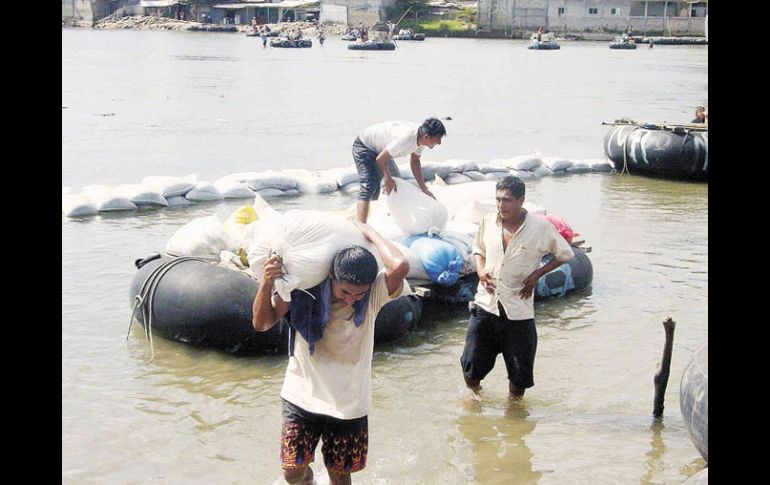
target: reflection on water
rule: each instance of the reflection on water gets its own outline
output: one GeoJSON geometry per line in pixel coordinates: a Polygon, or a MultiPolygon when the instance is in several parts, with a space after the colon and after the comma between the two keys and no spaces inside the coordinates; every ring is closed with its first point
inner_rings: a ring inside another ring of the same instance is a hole
{"type": "Polygon", "coordinates": [[[531,419],[523,401],[508,400],[502,403],[468,399],[465,403],[465,410],[454,422],[461,435],[467,440],[468,445],[472,450],[472,478],[475,483],[501,483],[534,484],[538,482],[543,473],[533,470],[532,462],[533,454],[526,442],[526,437],[534,431],[537,423],[531,419]]]}
{"type": "MultiPolygon", "coordinates": [[[[644,473],[640,480],[643,485],[659,483],[657,477],[668,470],[672,466],[665,460],[667,449],[663,435],[665,416],[662,418],[655,418],[649,428],[650,436],[650,450],[646,453],[647,459],[645,462],[644,473]]],[[[703,469],[705,464],[703,458],[696,458],[689,463],[678,467],[675,471],[681,470],[687,477],[691,476],[703,469]]]]}

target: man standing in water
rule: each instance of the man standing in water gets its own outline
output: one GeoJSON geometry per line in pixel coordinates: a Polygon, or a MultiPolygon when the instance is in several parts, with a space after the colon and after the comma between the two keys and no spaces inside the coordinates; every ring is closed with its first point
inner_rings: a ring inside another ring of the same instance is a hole
{"type": "Polygon", "coordinates": [[[441,144],[442,137],[446,135],[446,130],[442,122],[436,118],[428,118],[420,126],[414,123],[391,121],[374,125],[364,129],[353,143],[352,153],[360,178],[360,189],[357,206],[357,220],[363,223],[367,222],[370,200],[378,200],[381,182],[384,177],[384,191],[386,195],[397,188],[391,176],[399,176],[399,171],[393,159],[411,153],[410,164],[414,177],[422,191],[433,198],[433,195],[425,184],[420,159],[423,147],[431,148],[441,144]]]}
{"type": "Polygon", "coordinates": [[[572,258],[574,253],[570,246],[548,221],[531,215],[523,207],[525,199],[525,185],[517,176],[507,176],[496,184],[497,212],[488,214],[482,219],[473,246],[473,251],[479,283],[471,308],[464,349],[460,360],[466,385],[476,393],[481,387],[481,380],[492,370],[498,353],[503,354],[509,381],[509,392],[514,399],[522,398],[527,388],[534,386],[533,372],[537,341],[533,306],[534,291],[539,278],[572,258]],[[541,258],[547,254],[553,254],[555,258],[540,269],[541,258]]]}
{"type": "Polygon", "coordinates": [[[253,325],[257,331],[267,331],[285,315],[301,338],[295,338],[281,393],[283,419],[280,456],[285,480],[291,484],[314,484],[314,475],[311,466],[319,440],[323,438],[322,452],[331,485],[346,485],[351,483],[351,473],[362,470],[366,465],[368,446],[368,416],[371,406],[371,369],[376,315],[387,302],[401,296],[410,264],[398,249],[366,224],[357,224],[365,237],[374,244],[385,267],[381,272],[373,254],[361,246],[353,246],[340,250],[335,257],[327,280],[308,291],[312,298],[299,290],[292,291],[291,302],[284,302],[273,290],[275,280],[283,277],[282,264],[278,257],[270,254],[264,264],[262,283],[254,300],[253,325]]]}

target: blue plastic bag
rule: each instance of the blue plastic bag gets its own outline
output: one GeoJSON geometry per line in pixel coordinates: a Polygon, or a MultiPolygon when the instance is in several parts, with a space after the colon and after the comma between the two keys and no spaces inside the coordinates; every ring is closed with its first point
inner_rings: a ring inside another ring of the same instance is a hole
{"type": "Polygon", "coordinates": [[[464,262],[461,254],[457,248],[451,244],[438,238],[430,237],[422,235],[418,235],[405,239],[404,244],[411,248],[419,257],[426,272],[434,283],[444,286],[450,286],[456,283],[464,262]]]}

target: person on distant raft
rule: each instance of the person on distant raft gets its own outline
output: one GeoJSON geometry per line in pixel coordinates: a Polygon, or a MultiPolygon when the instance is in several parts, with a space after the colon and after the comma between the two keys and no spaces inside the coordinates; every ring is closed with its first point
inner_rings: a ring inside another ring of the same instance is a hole
{"type": "Polygon", "coordinates": [[[438,118],[428,118],[420,126],[415,123],[396,121],[384,122],[365,128],[353,142],[352,154],[359,174],[360,184],[357,207],[357,219],[361,222],[367,222],[370,200],[378,200],[381,182],[384,178],[384,191],[386,195],[397,188],[392,178],[399,175],[399,171],[393,159],[404,155],[411,154],[410,164],[413,175],[423,193],[433,197],[424,180],[420,158],[424,146],[431,149],[440,144],[447,131],[443,124],[438,118]]]}
{"type": "Polygon", "coordinates": [[[321,438],[323,459],[331,485],[347,485],[351,483],[351,474],[366,467],[368,448],[368,415],[371,409],[374,330],[377,314],[386,303],[401,296],[407,286],[404,280],[409,270],[409,263],[396,246],[365,224],[356,223],[366,239],[374,245],[385,267],[380,271],[374,255],[363,246],[350,246],[337,252],[332,262],[328,279],[305,292],[298,289],[291,292],[291,301],[285,302],[274,290],[274,282],[283,276],[283,265],[279,257],[270,252],[263,266],[264,277],[253,304],[253,327],[259,332],[266,332],[286,315],[290,328],[290,356],[281,392],[283,422],[280,451],[281,464],[286,483],[314,485],[314,473],[309,464],[314,461],[316,448],[321,438]]]}
{"type": "Polygon", "coordinates": [[[534,386],[534,363],[537,346],[537,335],[534,317],[534,291],[541,277],[574,257],[573,249],[549,221],[530,215],[523,206],[525,199],[525,184],[516,176],[507,176],[496,184],[497,211],[487,214],[481,221],[472,249],[479,281],[476,295],[471,303],[465,344],[460,360],[462,371],[467,387],[477,393],[481,387],[481,382],[494,367],[497,355],[502,353],[507,371],[510,397],[520,399],[528,388],[534,386]],[[540,268],[541,260],[545,254],[553,254],[554,258],[540,268]]]}
{"type": "Polygon", "coordinates": [[[690,123],[704,124],[708,124],[707,115],[707,109],[703,106],[697,106],[695,112],[695,118],[690,123]]]}

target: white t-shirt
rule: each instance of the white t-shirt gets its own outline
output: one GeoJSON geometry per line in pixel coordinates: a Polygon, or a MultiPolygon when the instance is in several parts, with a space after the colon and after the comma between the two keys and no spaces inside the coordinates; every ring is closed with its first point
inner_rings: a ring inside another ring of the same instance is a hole
{"type": "Polygon", "coordinates": [[[280,397],[309,412],[331,416],[340,419],[355,419],[366,415],[370,412],[372,391],[371,378],[371,369],[374,339],[374,324],[379,310],[388,302],[402,295],[406,282],[392,295],[388,295],[384,269],[377,276],[370,290],[368,303],[362,324],[357,327],[353,321],[354,311],[352,306],[345,307],[341,301],[332,304],[329,322],[325,325],[322,338],[314,344],[314,354],[310,356],[307,341],[297,333],[295,338],[294,353],[289,360],[280,397]]]}
{"type": "Polygon", "coordinates": [[[413,153],[417,155],[421,155],[423,147],[417,145],[417,134],[419,127],[416,123],[397,121],[389,121],[370,126],[366,128],[359,134],[359,138],[364,145],[378,154],[387,149],[393,159],[413,153]]]}
{"type": "Polygon", "coordinates": [[[574,252],[564,238],[559,234],[551,223],[528,213],[523,223],[512,237],[504,252],[502,240],[502,226],[497,220],[497,212],[487,214],[482,220],[473,247],[473,253],[485,257],[485,271],[489,272],[495,280],[497,291],[493,294],[488,293],[483,285],[479,283],[474,301],[482,309],[499,316],[498,301],[501,303],[509,320],[523,320],[534,318],[534,290],[528,299],[523,299],[518,295],[522,288],[524,279],[539,267],[543,256],[552,253],[559,261],[566,261],[574,257],[574,252]]]}

